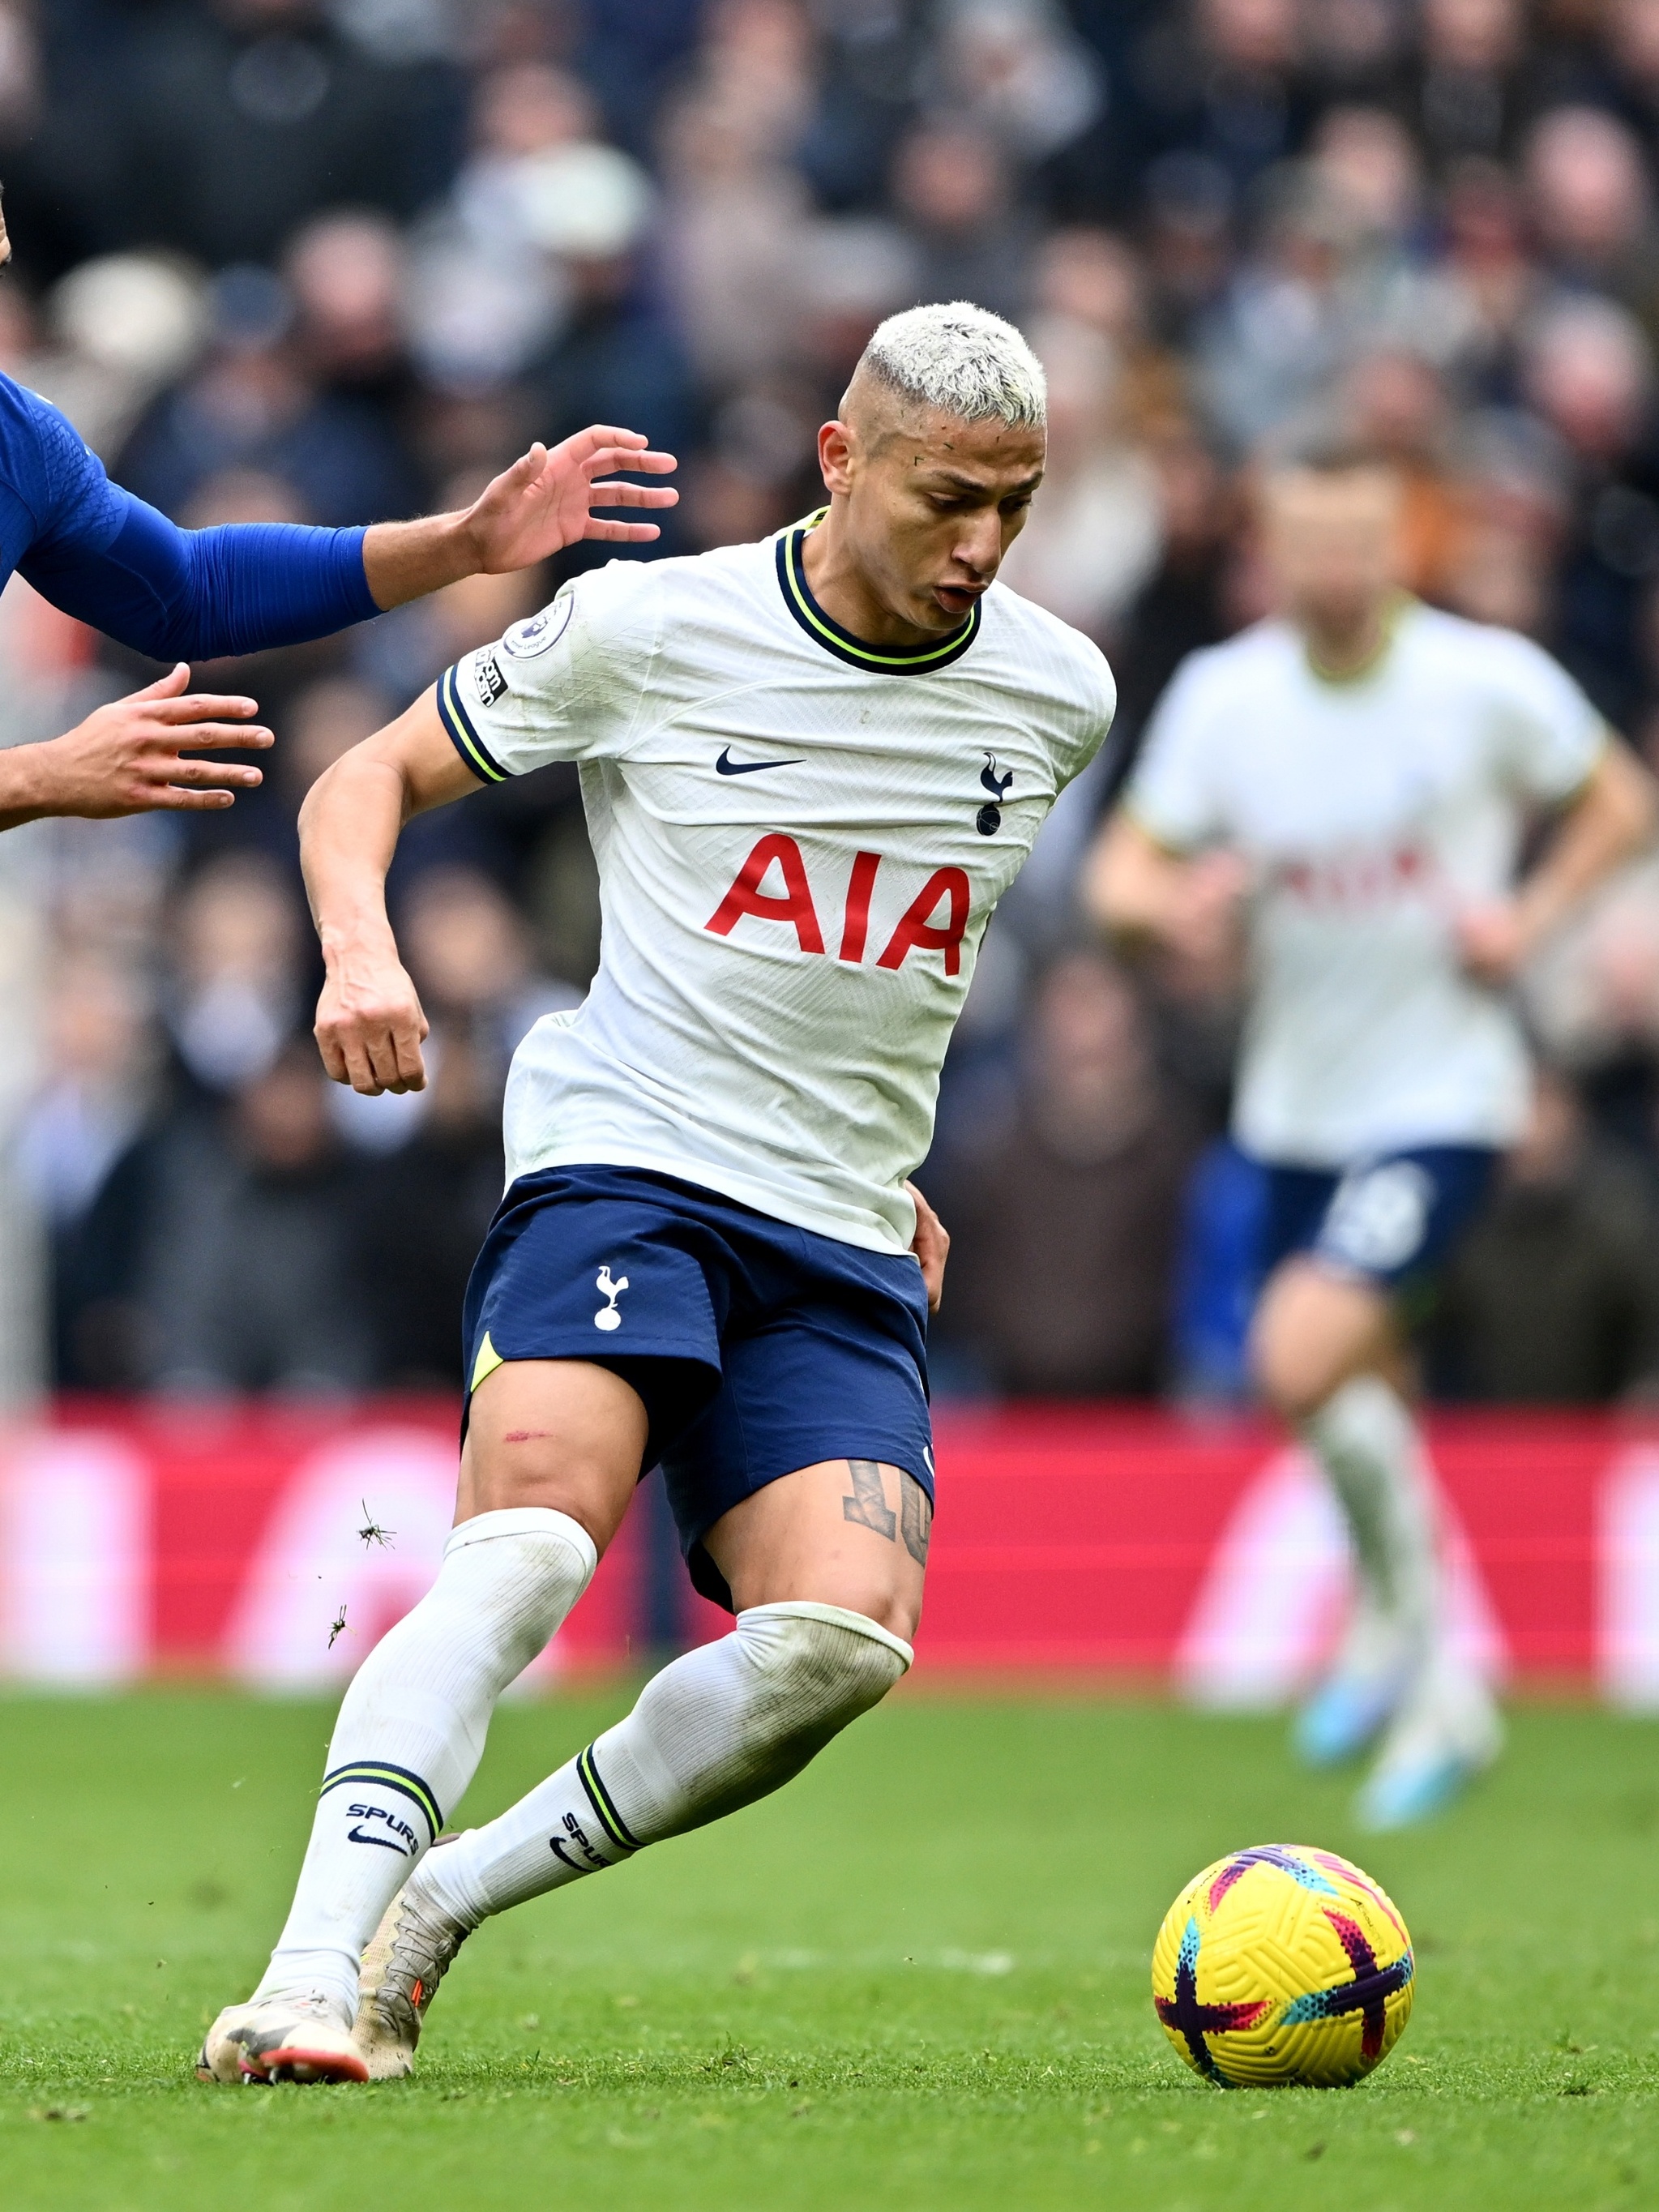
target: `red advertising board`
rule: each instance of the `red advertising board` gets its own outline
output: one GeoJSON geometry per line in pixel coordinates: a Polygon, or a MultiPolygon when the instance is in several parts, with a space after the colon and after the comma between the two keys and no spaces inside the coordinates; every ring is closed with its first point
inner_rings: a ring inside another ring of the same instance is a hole
{"type": "MultiPolygon", "coordinates": [[[[93,1682],[170,1673],[219,1673],[272,1688],[340,1679],[429,1583],[452,1511],[457,1421],[447,1401],[316,1407],[167,1408],[82,1402],[0,1439],[0,1665],[15,1679],[93,1682]]],[[[1271,1704],[1291,1693],[1318,1661],[1342,1607],[1347,1568],[1340,1523],[1316,1474],[1281,1434],[1260,1422],[1195,1423],[1154,1408],[1082,1407],[942,1411],[937,1422],[939,1504],[919,1656],[923,1668],[1158,1676],[1212,1704],[1271,1704]]],[[[1437,1418],[1431,1443],[1445,1498],[1457,1634],[1496,1674],[1599,1686],[1624,1704],[1659,1706],[1659,1425],[1578,1414],[1496,1413],[1437,1418]]],[[[664,1634],[662,1594],[678,1589],[678,1634],[720,1633],[723,1617],[693,1597],[661,1553],[660,1516],[635,1513],[542,1668],[627,1666],[664,1634]]]]}

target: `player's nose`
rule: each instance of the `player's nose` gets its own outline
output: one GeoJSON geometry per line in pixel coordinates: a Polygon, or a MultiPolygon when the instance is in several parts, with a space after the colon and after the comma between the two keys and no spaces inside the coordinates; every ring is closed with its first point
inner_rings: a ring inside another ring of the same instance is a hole
{"type": "Polygon", "coordinates": [[[994,576],[1001,554],[1001,536],[999,519],[994,514],[974,518],[963,526],[953,548],[953,558],[978,581],[988,582],[994,576]]]}

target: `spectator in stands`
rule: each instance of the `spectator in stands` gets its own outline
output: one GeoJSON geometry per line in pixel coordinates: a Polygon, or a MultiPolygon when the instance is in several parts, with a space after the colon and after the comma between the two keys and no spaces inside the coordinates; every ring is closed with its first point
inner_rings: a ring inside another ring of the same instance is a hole
{"type": "Polygon", "coordinates": [[[184,890],[178,903],[173,932],[174,966],[162,1007],[168,1036],[189,1083],[209,1098],[226,1097],[273,1068],[302,1015],[307,975],[301,912],[290,885],[273,861],[250,852],[206,866],[184,890]]]}
{"type": "Polygon", "coordinates": [[[1431,1343],[1431,1371],[1441,1390],[1460,1397],[1504,1402],[1601,1403],[1659,1394],[1659,1220],[1651,1183],[1637,1164],[1595,1136],[1574,1089],[1563,1076],[1547,1068],[1539,1073],[1530,1125],[1504,1164],[1492,1204],[1460,1249],[1446,1276],[1431,1343]]]}
{"type": "Polygon", "coordinates": [[[225,272],[214,287],[215,337],[208,359],[191,378],[160,399],[140,422],[118,461],[116,472],[127,488],[176,519],[183,519],[204,483],[230,470],[259,471],[291,486],[296,512],[310,521],[342,527],[361,520],[397,518],[420,511],[422,501],[410,464],[378,411],[357,400],[319,393],[292,337],[295,305],[285,286],[270,272],[245,268],[225,272]]]}
{"type": "Polygon", "coordinates": [[[1159,1073],[1132,983],[1104,955],[1082,950],[1062,957],[1042,977],[1034,994],[1018,1091],[1004,1111],[963,1132],[959,1147],[929,1170],[954,1233],[950,1297],[940,1326],[950,1344],[968,1355],[989,1388],[1015,1395],[1146,1395],[1164,1380],[1172,1268],[1182,1184],[1201,1139],[1195,1116],[1159,1073]]]}
{"type": "Polygon", "coordinates": [[[1048,384],[1048,447],[1043,496],[1005,560],[1001,580],[1104,645],[1113,642],[1124,610],[1156,570],[1162,549],[1159,477],[1150,458],[1127,432],[1123,367],[1109,338],[1085,324],[1054,315],[1039,325],[1035,338],[1048,384]]]}
{"type": "Polygon", "coordinates": [[[154,1387],[176,1395],[264,1391],[298,1395],[363,1388],[373,1378],[371,1341],[359,1289],[352,1205],[355,1177],[329,1112],[326,1080],[309,1038],[295,1041],[240,1085],[228,1123],[178,1130],[160,1161],[140,1297],[155,1337],[154,1387]]]}
{"type": "Polygon", "coordinates": [[[98,213],[112,245],[170,240],[211,267],[272,258],[292,231],[322,204],[366,204],[406,219],[441,185],[456,137],[457,89],[449,67],[431,59],[404,64],[375,56],[337,29],[319,0],[212,0],[210,6],[170,9],[126,40],[125,66],[98,125],[118,146],[118,185],[98,213]]]}

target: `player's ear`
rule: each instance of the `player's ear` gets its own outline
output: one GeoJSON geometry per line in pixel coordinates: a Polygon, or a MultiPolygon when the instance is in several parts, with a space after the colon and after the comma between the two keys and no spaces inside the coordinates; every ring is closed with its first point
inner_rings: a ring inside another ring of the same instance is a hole
{"type": "Polygon", "coordinates": [[[857,433],[851,426],[837,418],[823,424],[817,434],[818,456],[824,485],[833,494],[844,495],[851,489],[852,476],[857,456],[857,433]]]}

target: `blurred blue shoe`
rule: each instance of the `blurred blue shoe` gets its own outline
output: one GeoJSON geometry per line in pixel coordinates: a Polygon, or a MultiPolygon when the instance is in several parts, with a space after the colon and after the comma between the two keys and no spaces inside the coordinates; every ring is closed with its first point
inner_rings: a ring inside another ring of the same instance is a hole
{"type": "Polygon", "coordinates": [[[1355,1802],[1359,1825],[1374,1832],[1400,1829],[1430,1819],[1451,1803],[1486,1763],[1449,1752],[1413,1766],[1400,1766],[1372,1775],[1355,1802]]]}
{"type": "Polygon", "coordinates": [[[1298,1711],[1292,1729],[1293,1747],[1304,1762],[1316,1767],[1331,1766],[1350,1760],[1365,1750],[1392,1717],[1402,1687],[1397,1675],[1364,1676],[1338,1672],[1327,1678],[1298,1711]]]}
{"type": "Polygon", "coordinates": [[[1504,1730],[1498,1711],[1484,1685],[1469,1675],[1449,1680],[1442,1675],[1416,1693],[1391,1729],[1376,1765],[1355,1802],[1359,1823],[1373,1832],[1395,1830],[1426,1820],[1446,1808],[1479,1773],[1492,1764],[1502,1748],[1504,1730]]]}

